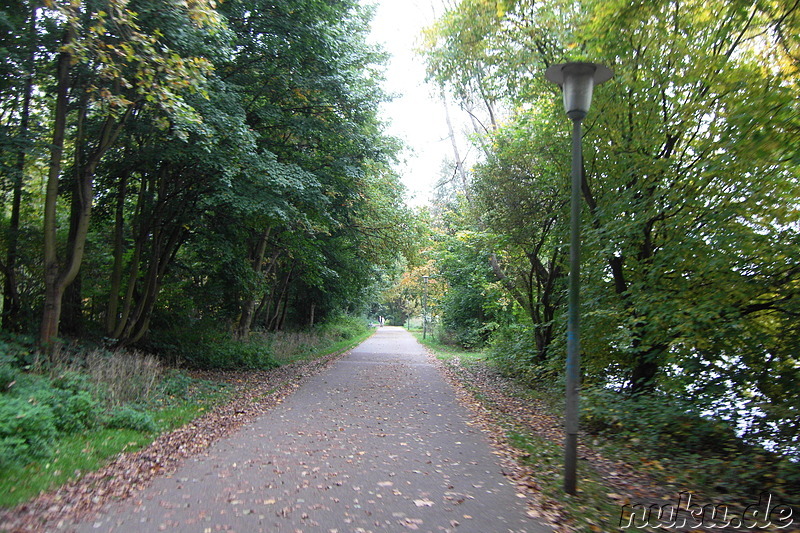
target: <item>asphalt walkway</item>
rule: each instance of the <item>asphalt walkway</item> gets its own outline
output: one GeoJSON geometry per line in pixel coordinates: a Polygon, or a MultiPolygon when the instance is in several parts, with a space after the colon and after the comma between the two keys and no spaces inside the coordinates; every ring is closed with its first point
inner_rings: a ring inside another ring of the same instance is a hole
{"type": "Polygon", "coordinates": [[[154,532],[165,531],[209,533],[218,531],[292,533],[403,532],[407,531],[497,533],[511,532],[544,533],[552,530],[526,515],[526,504],[506,478],[484,434],[469,425],[469,412],[456,401],[454,391],[428,359],[425,349],[402,328],[383,327],[372,337],[306,383],[279,406],[235,434],[214,444],[204,455],[187,460],[173,475],[157,479],[150,488],[129,501],[116,503],[97,518],[79,526],[78,531],[154,532]]]}

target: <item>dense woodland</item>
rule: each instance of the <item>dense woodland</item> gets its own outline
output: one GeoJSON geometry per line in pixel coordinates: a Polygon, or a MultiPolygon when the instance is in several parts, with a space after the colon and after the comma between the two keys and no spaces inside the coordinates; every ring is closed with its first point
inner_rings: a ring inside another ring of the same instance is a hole
{"type": "Polygon", "coordinates": [[[380,85],[384,53],[367,43],[369,12],[354,1],[289,0],[280,2],[138,1],[10,2],[0,12],[2,59],[0,89],[0,176],[2,180],[2,330],[32,334],[43,349],[60,339],[101,338],[114,347],[132,346],[179,331],[215,329],[245,339],[253,328],[270,331],[312,325],[339,313],[364,313],[384,270],[391,270],[409,246],[411,219],[403,202],[403,190],[391,166],[401,147],[385,134],[377,110],[386,97],[380,85]]]}
{"type": "Polygon", "coordinates": [[[647,432],[657,447],[676,442],[694,450],[725,447],[731,433],[797,459],[800,451],[800,80],[800,5],[795,1],[675,1],[549,0],[545,2],[464,0],[456,3],[427,32],[423,53],[431,77],[470,119],[472,149],[481,155],[471,165],[455,157],[440,182],[442,193],[429,214],[432,227],[426,264],[408,273],[393,295],[395,309],[418,306],[423,290],[444,336],[468,346],[488,345],[496,360],[511,373],[532,383],[563,383],[565,347],[571,124],[564,112],[558,89],[542,75],[549,65],[570,61],[595,61],[613,69],[615,78],[596,89],[583,135],[582,358],[585,397],[583,419],[586,428],[639,438],[647,432]]]}

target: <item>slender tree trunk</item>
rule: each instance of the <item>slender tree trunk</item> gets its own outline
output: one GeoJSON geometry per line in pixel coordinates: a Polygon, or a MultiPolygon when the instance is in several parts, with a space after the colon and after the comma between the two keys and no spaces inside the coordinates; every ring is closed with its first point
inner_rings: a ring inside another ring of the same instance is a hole
{"type": "Polygon", "coordinates": [[[284,316],[288,290],[288,286],[294,270],[294,265],[293,263],[288,273],[284,279],[280,296],[278,298],[275,309],[275,312],[269,325],[268,329],[274,331],[279,331],[281,324],[281,320],[284,316]]]}
{"type": "Polygon", "coordinates": [[[456,170],[455,168],[456,173],[460,179],[463,191],[468,202],[470,202],[470,194],[468,186],[468,178],[460,154],[457,141],[450,117],[449,108],[444,92],[442,92],[441,97],[445,113],[446,122],[455,160],[456,170]]]}
{"type": "Polygon", "coordinates": [[[261,324],[267,330],[270,319],[270,312],[272,305],[272,298],[274,291],[274,283],[273,286],[267,290],[261,300],[255,313],[255,321],[261,324]]]}
{"type": "MultiPolygon", "coordinates": [[[[256,304],[255,295],[248,293],[242,304],[240,317],[236,332],[236,336],[241,339],[246,339],[249,335],[251,328],[256,304]]],[[[252,258],[252,267],[257,277],[262,272],[268,240],[271,233],[271,227],[268,227],[261,235],[252,258]]]]}
{"type": "MultiPolygon", "coordinates": [[[[80,173],[84,171],[85,157],[84,151],[85,145],[85,123],[88,110],[88,95],[84,94],[80,97],[79,111],[76,128],[74,164],[75,174],[73,178],[70,206],[70,221],[67,245],[67,250],[73,251],[80,236],[81,222],[85,209],[81,191],[82,183],[80,173]]],[[[75,336],[80,336],[83,328],[82,293],[82,283],[80,270],[72,281],[65,288],[63,297],[60,330],[68,335],[75,336]]]]}
{"type": "Polygon", "coordinates": [[[148,271],[148,279],[145,284],[146,290],[141,300],[141,304],[137,310],[136,321],[132,323],[123,340],[124,344],[134,344],[139,341],[147,334],[153,313],[163,281],[165,275],[183,241],[184,230],[179,223],[174,226],[165,244],[159,246],[160,251],[157,255],[154,251],[151,267],[148,271]]]}
{"type": "MultiPolygon", "coordinates": [[[[53,138],[50,150],[50,158],[44,210],[44,269],[45,297],[39,337],[40,346],[49,350],[58,335],[58,326],[61,309],[61,300],[65,283],[59,267],[56,244],[56,211],[59,181],[61,169],[68,103],[68,94],[70,75],[71,54],[64,49],[59,55],[56,74],[56,100],[53,125],[53,138]]],[[[73,36],[72,29],[67,29],[63,43],[66,48],[71,43],[73,36]]]]}
{"type": "Polygon", "coordinates": [[[49,351],[58,334],[62,300],[65,288],[76,278],[82,262],[89,226],[93,196],[93,182],[95,170],[103,155],[115,141],[132,110],[132,106],[128,106],[123,115],[118,121],[110,115],[103,124],[96,145],[76,174],[78,180],[75,191],[80,203],[76,224],[75,237],[69,249],[67,262],[62,269],[58,259],[56,232],[56,213],[68,104],[68,95],[72,57],[67,49],[73,38],[73,29],[68,28],[64,38],[64,46],[57,63],[57,82],[53,132],[53,139],[46,191],[44,217],[44,266],[45,296],[38,344],[49,351]]]}
{"type": "Polygon", "coordinates": [[[128,279],[126,291],[123,301],[123,307],[119,318],[115,322],[116,324],[111,334],[112,338],[116,339],[120,338],[127,323],[132,309],[139,274],[139,270],[143,249],[146,242],[149,226],[145,220],[145,212],[146,194],[149,184],[147,180],[143,179],[141,183],[137,200],[136,214],[134,216],[135,223],[133,227],[138,228],[138,233],[134,243],[134,249],[128,272],[128,279]]]}

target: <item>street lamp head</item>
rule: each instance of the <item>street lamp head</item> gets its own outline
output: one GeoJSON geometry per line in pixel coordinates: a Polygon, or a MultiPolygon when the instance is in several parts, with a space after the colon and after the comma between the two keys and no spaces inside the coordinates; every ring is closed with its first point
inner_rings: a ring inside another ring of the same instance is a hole
{"type": "Polygon", "coordinates": [[[574,121],[583,120],[588,112],[591,104],[592,95],[594,86],[601,84],[613,77],[613,72],[608,68],[602,65],[586,62],[572,62],[570,63],[552,65],[546,70],[545,75],[548,80],[561,86],[563,94],[564,105],[567,116],[574,121]]]}

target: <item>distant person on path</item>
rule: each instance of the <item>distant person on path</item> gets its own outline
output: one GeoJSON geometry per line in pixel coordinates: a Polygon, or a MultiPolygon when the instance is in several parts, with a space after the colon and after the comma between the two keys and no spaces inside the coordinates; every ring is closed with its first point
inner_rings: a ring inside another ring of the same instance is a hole
{"type": "Polygon", "coordinates": [[[385,320],[383,316],[379,316],[379,325],[382,326],[384,325],[385,321],[385,320]]]}

